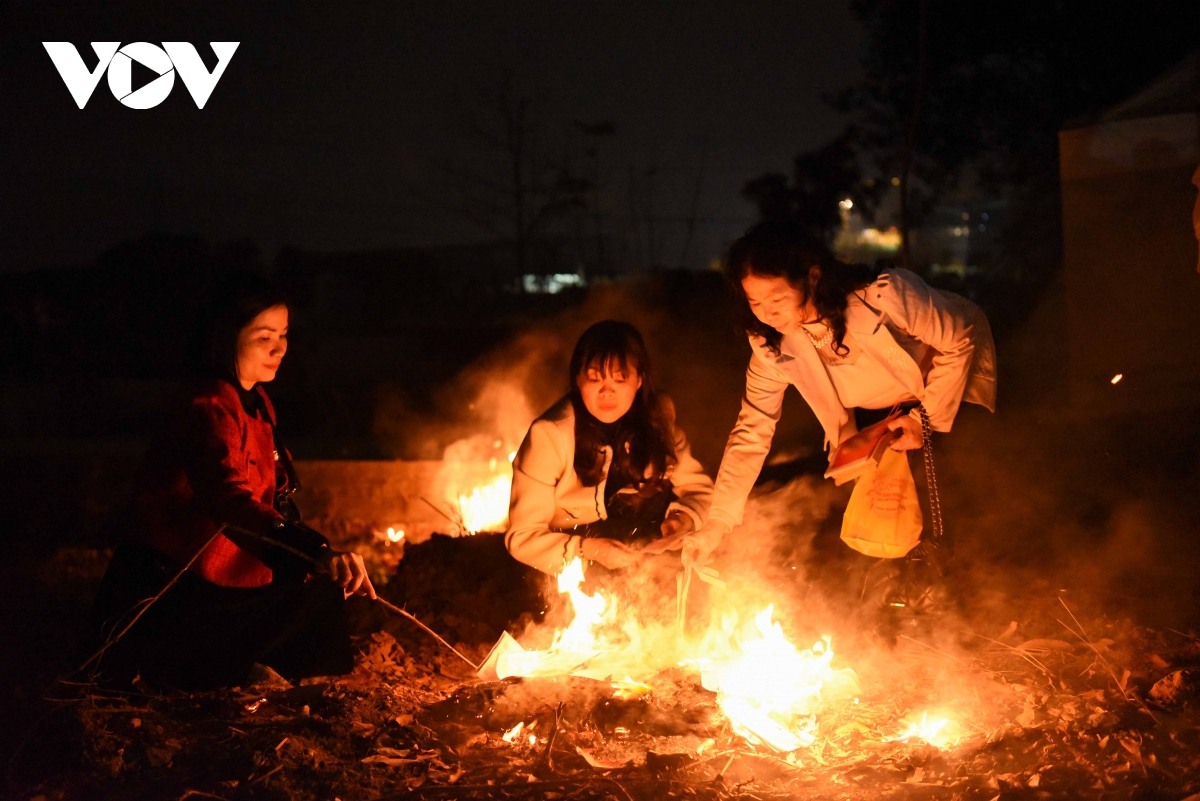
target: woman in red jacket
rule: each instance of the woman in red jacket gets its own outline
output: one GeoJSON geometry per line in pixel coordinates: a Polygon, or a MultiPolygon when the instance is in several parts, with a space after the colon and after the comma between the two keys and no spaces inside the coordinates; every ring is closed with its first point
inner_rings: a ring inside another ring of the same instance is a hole
{"type": "Polygon", "coordinates": [[[353,665],[343,600],[354,593],[375,597],[360,556],[332,550],[323,536],[301,525],[289,498],[296,488],[288,453],[275,439],[275,413],[262,385],[273,380],[287,349],[288,307],[277,290],[265,281],[242,276],[221,298],[210,326],[207,375],[196,383],[149,451],[137,481],[123,542],[115,551],[95,603],[92,629],[98,645],[126,624],[139,602],[156,594],[190,561],[183,576],[104,654],[98,666],[102,680],[122,684],[136,676],[176,687],[210,687],[242,683],[255,662],[267,664],[288,678],[346,673],[353,665]]]}

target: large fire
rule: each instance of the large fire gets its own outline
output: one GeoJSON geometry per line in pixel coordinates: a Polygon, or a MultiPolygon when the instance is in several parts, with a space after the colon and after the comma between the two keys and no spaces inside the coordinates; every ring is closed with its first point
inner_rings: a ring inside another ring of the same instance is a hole
{"type": "Polygon", "coordinates": [[[781,625],[773,620],[773,606],[769,606],[753,618],[753,633],[737,639],[731,656],[721,659],[700,658],[703,687],[717,693],[719,705],[743,737],[754,742],[761,741],[780,751],[789,752],[813,743],[816,724],[813,714],[819,702],[852,696],[858,692],[857,680],[851,670],[835,670],[831,665],[833,654],[830,637],[826,636],[810,649],[800,651],[784,636],[781,625]]]}
{"type": "MultiPolygon", "coordinates": [[[[510,638],[501,641],[484,671],[494,671],[496,678],[570,675],[609,681],[618,697],[637,697],[652,690],[644,681],[663,668],[681,666],[700,672],[702,687],[717,694],[717,704],[739,734],[749,741],[785,753],[813,744],[821,706],[850,698],[860,693],[856,674],[850,669],[834,667],[831,640],[827,635],[808,649],[800,650],[786,638],[770,604],[747,621],[732,609],[726,609],[701,637],[689,637],[682,629],[643,623],[600,590],[591,596],[583,592],[584,568],[577,557],[558,575],[558,592],[575,613],[569,623],[555,632],[551,645],[543,650],[525,650],[510,638]]],[[[926,726],[896,738],[916,736],[933,742],[926,726]]]]}
{"type": "MultiPolygon", "coordinates": [[[[659,672],[676,667],[698,674],[702,688],[716,694],[717,706],[737,734],[756,747],[787,754],[818,744],[820,723],[833,709],[857,703],[861,692],[858,675],[846,666],[836,666],[832,636],[824,635],[808,648],[798,648],[785,634],[773,603],[760,595],[720,591],[710,596],[707,626],[687,625],[687,582],[680,581],[675,620],[660,619],[665,598],[639,602],[600,591],[586,593],[584,564],[576,558],[557,575],[558,605],[567,622],[535,639],[550,644],[530,650],[505,633],[480,669],[480,676],[490,679],[570,676],[606,682],[617,699],[637,699],[651,695],[659,672]]],[[[456,442],[446,450],[440,481],[442,498],[463,534],[503,531],[507,524],[517,432],[525,430],[529,417],[527,406],[501,393],[508,401],[496,416],[501,437],[479,436],[456,442]]],[[[941,748],[959,741],[959,731],[947,717],[916,712],[897,722],[891,736],[877,735],[883,742],[921,742],[941,748]]],[[[503,737],[508,742],[524,740],[530,733],[518,726],[503,737]]],[[[712,571],[697,571],[702,580],[723,586],[712,571]]]]}

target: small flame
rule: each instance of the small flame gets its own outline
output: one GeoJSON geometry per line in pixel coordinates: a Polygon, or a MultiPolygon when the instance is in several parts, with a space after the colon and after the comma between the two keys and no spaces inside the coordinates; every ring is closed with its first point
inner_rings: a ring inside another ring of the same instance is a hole
{"type": "Polygon", "coordinates": [[[568,595],[575,613],[573,620],[567,628],[557,632],[550,650],[577,651],[586,651],[594,648],[596,641],[593,630],[603,621],[608,602],[606,597],[599,592],[592,596],[586,595],[580,588],[584,581],[583,563],[577,556],[564,569],[557,577],[558,593],[568,595]]]}
{"type": "Polygon", "coordinates": [[[388,527],[386,532],[389,542],[394,543],[398,543],[405,539],[405,530],[402,528],[388,527]]]}
{"type": "Polygon", "coordinates": [[[519,737],[524,727],[524,723],[522,720],[502,735],[502,740],[508,743],[513,743],[517,737],[519,737]]]}
{"type": "Polygon", "coordinates": [[[1115,385],[1121,382],[1124,377],[1122,373],[1117,373],[1119,374],[1114,375],[1110,382],[1111,384],[1115,385]]]}
{"type": "Polygon", "coordinates": [[[501,474],[484,486],[473,488],[469,494],[458,494],[458,504],[464,529],[471,533],[503,530],[507,524],[511,487],[511,474],[501,474]]]}
{"type": "Polygon", "coordinates": [[[955,727],[951,726],[951,720],[944,718],[929,718],[928,713],[923,712],[919,721],[911,721],[906,730],[897,736],[886,738],[884,742],[899,741],[906,741],[910,739],[918,739],[938,748],[944,748],[957,742],[955,727]]]}
{"type": "Polygon", "coordinates": [[[630,700],[644,697],[652,692],[652,688],[648,685],[642,682],[636,681],[627,676],[622,680],[614,681],[610,684],[615,689],[614,696],[622,700],[630,700]]]}

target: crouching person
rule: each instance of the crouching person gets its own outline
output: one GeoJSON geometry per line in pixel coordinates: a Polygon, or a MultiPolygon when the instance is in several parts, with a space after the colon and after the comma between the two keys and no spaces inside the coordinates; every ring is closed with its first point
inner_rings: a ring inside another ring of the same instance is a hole
{"type": "Polygon", "coordinates": [[[122,686],[138,675],[153,683],[182,688],[230,686],[244,682],[254,662],[267,664],[289,679],[346,673],[354,667],[343,602],[352,592],[375,597],[360,556],[333,551],[323,536],[301,525],[289,497],[296,487],[288,452],[275,440],[275,412],[262,386],[274,378],[287,349],[288,307],[275,288],[259,279],[243,278],[230,287],[213,310],[207,373],[198,378],[152,445],[138,478],[123,532],[94,604],[89,653],[110,642],[95,665],[103,682],[122,686]],[[161,591],[188,564],[188,568],[119,639],[114,639],[139,610],[139,603],[161,591]]]}
{"type": "Polygon", "coordinates": [[[642,336],[631,324],[609,320],[592,325],[579,339],[570,362],[569,393],[533,422],[514,460],[509,524],[505,543],[515,559],[553,575],[577,557],[611,572],[624,570],[640,559],[640,547],[662,536],[691,532],[705,523],[713,484],[691,452],[685,435],[675,424],[674,404],[654,390],[650,361],[642,336]]]}

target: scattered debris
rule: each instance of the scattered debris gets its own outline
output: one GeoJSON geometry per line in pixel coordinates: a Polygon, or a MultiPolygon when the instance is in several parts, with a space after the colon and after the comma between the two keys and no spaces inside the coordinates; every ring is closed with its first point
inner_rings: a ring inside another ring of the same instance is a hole
{"type": "MultiPolygon", "coordinates": [[[[683,799],[876,797],[989,799],[999,797],[1158,796],[1180,798],[1200,792],[1200,711],[1193,702],[1200,673],[1200,651],[1194,638],[1083,615],[1077,607],[1067,618],[1054,598],[1006,611],[1020,623],[992,625],[982,637],[949,620],[941,622],[936,643],[905,635],[887,653],[887,670],[860,670],[860,693],[821,706],[810,738],[786,754],[738,733],[694,668],[669,668],[650,676],[481,679],[425,634],[404,623],[360,636],[358,667],[348,676],[290,684],[261,671],[252,686],[208,693],[107,693],[85,687],[61,705],[60,717],[77,720],[79,764],[47,781],[17,789],[19,798],[158,799],[204,798],[369,801],[405,798],[683,799]],[[1059,618],[1070,624],[1074,640],[1060,639],[1059,618]]],[[[408,606],[473,662],[486,663],[492,631],[466,636],[466,625],[449,625],[426,599],[408,598],[408,606]]],[[[459,585],[455,608],[473,604],[459,585]]],[[[838,652],[854,664],[853,647],[838,652]]]]}

